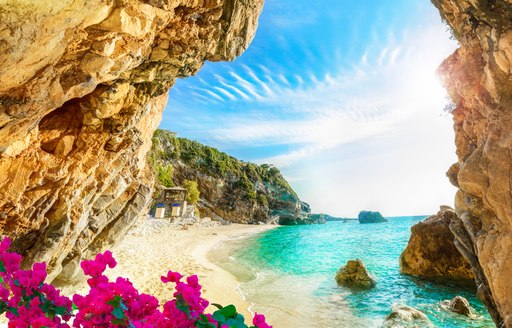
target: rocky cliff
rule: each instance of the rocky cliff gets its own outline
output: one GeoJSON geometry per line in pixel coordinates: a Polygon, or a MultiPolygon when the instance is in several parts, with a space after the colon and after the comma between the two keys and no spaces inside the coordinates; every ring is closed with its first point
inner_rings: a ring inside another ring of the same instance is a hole
{"type": "Polygon", "coordinates": [[[66,282],[72,279],[77,271],[79,260],[112,244],[126,232],[140,213],[146,210],[151,198],[153,178],[146,167],[146,154],[151,145],[151,138],[159,122],[167,100],[167,92],[176,79],[195,74],[206,61],[232,60],[246,49],[254,35],[263,0],[65,0],[61,1],[5,1],[0,11],[0,162],[0,232],[13,237],[15,250],[24,254],[25,261],[47,261],[50,270],[49,280],[66,282]]]}
{"type": "Polygon", "coordinates": [[[411,235],[407,247],[401,255],[399,260],[400,266],[400,271],[405,274],[428,280],[468,285],[474,282],[474,275],[471,269],[470,263],[465,259],[456,247],[454,243],[454,236],[450,229],[451,221],[457,219],[455,212],[450,208],[446,207],[442,207],[438,213],[414,225],[411,229],[411,235]]]}
{"type": "Polygon", "coordinates": [[[440,71],[454,105],[453,114],[458,161],[447,173],[453,184],[459,188],[455,202],[458,219],[450,227],[456,238],[456,245],[469,261],[475,273],[480,296],[484,301],[497,325],[512,327],[512,263],[512,111],[512,0],[433,0],[443,19],[447,21],[460,44],[459,49],[441,64],[440,71]]]}
{"type": "Polygon", "coordinates": [[[201,199],[197,203],[201,216],[207,216],[217,219],[222,219],[232,222],[245,223],[272,222],[282,224],[304,224],[315,223],[320,220],[309,220],[310,209],[308,204],[301,201],[277,168],[269,165],[259,165],[243,162],[218,150],[187,139],[176,137],[174,133],[163,130],[157,130],[154,135],[150,158],[154,168],[172,166],[172,180],[174,185],[182,185],[185,180],[197,181],[201,199]]]}

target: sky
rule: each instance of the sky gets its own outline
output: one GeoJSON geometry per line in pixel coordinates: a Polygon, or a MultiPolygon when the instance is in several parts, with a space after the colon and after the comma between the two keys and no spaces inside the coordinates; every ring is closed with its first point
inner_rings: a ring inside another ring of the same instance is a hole
{"type": "Polygon", "coordinates": [[[179,135],[217,148],[244,161],[273,164],[278,167],[302,200],[310,204],[313,212],[354,218],[360,210],[380,211],[385,216],[434,214],[441,205],[452,205],[456,189],[449,182],[444,173],[456,161],[452,118],[442,108],[449,102],[436,71],[440,63],[456,49],[457,45],[451,38],[435,7],[428,0],[315,0],[266,0],[254,41],[244,54],[232,62],[206,64],[196,76],[178,81],[172,89],[160,128],[172,130],[179,135]]]}

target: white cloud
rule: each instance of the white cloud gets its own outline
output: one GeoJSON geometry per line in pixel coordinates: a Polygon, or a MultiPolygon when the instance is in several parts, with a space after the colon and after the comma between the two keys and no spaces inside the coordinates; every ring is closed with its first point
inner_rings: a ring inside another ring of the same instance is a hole
{"type": "Polygon", "coordinates": [[[221,128],[212,130],[212,138],[225,144],[240,143],[258,145],[275,145],[284,144],[299,145],[303,149],[260,160],[284,166],[320,151],[380,134],[394,127],[444,96],[444,92],[435,77],[435,70],[440,61],[453,49],[453,44],[447,39],[444,29],[436,26],[426,29],[420,34],[412,35],[394,47],[386,46],[378,52],[378,58],[372,62],[368,53],[364,54],[360,64],[355,66],[352,71],[341,73],[335,76],[326,74],[320,81],[314,73],[307,73],[308,87],[305,87],[303,76],[294,76],[299,84],[293,89],[282,73],[276,76],[281,84],[272,84],[273,90],[270,90],[270,83],[263,82],[251,68],[245,67],[250,80],[232,72],[237,88],[242,89],[255,98],[257,102],[243,118],[239,117],[229,120],[221,128]],[[285,115],[273,115],[272,110],[273,106],[278,106],[285,115]]]}

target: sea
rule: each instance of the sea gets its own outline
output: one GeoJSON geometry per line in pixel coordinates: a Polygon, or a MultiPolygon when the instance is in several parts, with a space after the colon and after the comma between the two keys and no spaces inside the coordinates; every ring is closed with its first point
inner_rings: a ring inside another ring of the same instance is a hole
{"type": "Polygon", "coordinates": [[[319,225],[283,226],[249,237],[230,240],[210,252],[209,259],[235,276],[240,283],[239,290],[243,297],[252,304],[250,311],[265,314],[269,322],[276,328],[301,327],[335,328],[350,327],[380,327],[394,304],[404,304],[415,308],[425,313],[436,327],[495,327],[483,304],[475,296],[476,288],[433,283],[400,274],[398,260],[410,237],[410,227],[427,216],[390,217],[388,223],[360,224],[356,221],[342,222],[330,222],[319,225]],[[337,285],[334,278],[336,271],[350,259],[361,259],[371,274],[376,277],[378,287],[365,291],[353,291],[337,285]],[[478,315],[472,319],[446,311],[440,305],[441,301],[451,299],[457,295],[466,297],[478,315]]]}

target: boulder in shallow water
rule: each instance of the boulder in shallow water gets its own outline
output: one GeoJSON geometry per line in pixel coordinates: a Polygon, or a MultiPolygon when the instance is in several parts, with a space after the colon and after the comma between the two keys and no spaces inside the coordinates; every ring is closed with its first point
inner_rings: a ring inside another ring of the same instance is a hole
{"type": "Polygon", "coordinates": [[[417,328],[424,327],[435,327],[432,323],[424,313],[414,308],[404,305],[392,305],[392,312],[388,314],[382,326],[384,328],[398,328],[413,327],[417,328]]]}
{"type": "Polygon", "coordinates": [[[456,214],[453,209],[443,205],[438,213],[418,223],[411,228],[411,234],[410,239],[406,248],[399,258],[400,268],[401,273],[432,281],[453,283],[466,285],[470,284],[474,284],[474,276],[470,264],[458,250],[454,242],[455,238],[453,234],[450,230],[450,223],[457,218],[456,214]]]}
{"type": "Polygon", "coordinates": [[[344,286],[352,288],[361,288],[366,289],[375,287],[376,283],[375,279],[371,276],[361,260],[358,259],[354,260],[349,260],[346,265],[338,270],[336,274],[335,278],[338,284],[344,286]]]}
{"type": "Polygon", "coordinates": [[[358,217],[359,223],[363,224],[370,223],[379,223],[388,222],[388,220],[383,217],[380,212],[365,211],[361,211],[358,215],[358,217]]]}
{"type": "Polygon", "coordinates": [[[441,306],[446,309],[452,312],[469,317],[473,317],[475,316],[473,308],[471,306],[466,298],[459,296],[457,296],[450,300],[446,300],[441,302],[441,306]]]}

